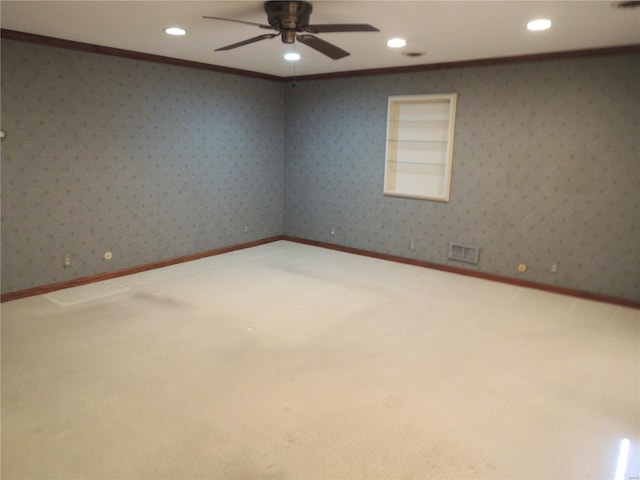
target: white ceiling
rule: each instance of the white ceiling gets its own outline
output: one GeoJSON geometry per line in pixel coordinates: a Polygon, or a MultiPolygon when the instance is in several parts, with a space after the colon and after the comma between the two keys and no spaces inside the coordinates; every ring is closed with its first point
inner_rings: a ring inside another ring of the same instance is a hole
{"type": "MultiPolygon", "coordinates": [[[[378,28],[381,32],[341,33],[325,33],[318,36],[350,52],[351,56],[338,60],[332,60],[298,42],[296,48],[303,58],[295,66],[297,76],[387,67],[395,67],[593,48],[640,44],[640,8],[615,9],[609,1],[336,1],[314,0],[310,24],[337,23],[368,23],[378,28]],[[543,32],[531,32],[526,29],[527,21],[544,16],[553,22],[551,29],[543,32]],[[401,49],[389,49],[385,42],[396,35],[407,39],[407,46],[401,49]],[[422,57],[407,57],[404,52],[426,52],[422,57]]],[[[283,59],[283,54],[293,49],[276,38],[227,51],[213,52],[216,48],[270,32],[250,25],[203,19],[204,15],[223,17],[258,23],[268,23],[261,1],[17,1],[1,0],[1,27],[7,29],[152,54],[286,77],[293,75],[293,65],[283,59]],[[180,26],[188,30],[186,37],[171,37],[162,32],[166,26],[180,26]]]]}

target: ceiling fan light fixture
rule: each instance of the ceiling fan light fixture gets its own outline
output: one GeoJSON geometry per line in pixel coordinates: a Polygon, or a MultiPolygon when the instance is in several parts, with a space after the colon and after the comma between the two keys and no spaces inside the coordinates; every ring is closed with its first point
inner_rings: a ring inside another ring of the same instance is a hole
{"type": "Polygon", "coordinates": [[[296,36],[296,31],[294,30],[282,30],[281,38],[283,43],[290,44],[295,42],[296,36]]]}
{"type": "Polygon", "coordinates": [[[284,55],[285,60],[294,62],[300,60],[301,57],[299,53],[295,52],[289,52],[284,55]]]}
{"type": "Polygon", "coordinates": [[[527,25],[527,29],[531,31],[540,31],[549,29],[551,25],[551,21],[547,19],[536,19],[536,20],[529,21],[527,25]]]}
{"type": "Polygon", "coordinates": [[[164,30],[166,34],[174,36],[182,36],[187,34],[186,30],[179,27],[168,27],[164,29],[164,30]]]}
{"type": "Polygon", "coordinates": [[[401,38],[393,38],[387,41],[387,46],[391,48],[401,48],[405,46],[406,46],[407,41],[401,38]]]}

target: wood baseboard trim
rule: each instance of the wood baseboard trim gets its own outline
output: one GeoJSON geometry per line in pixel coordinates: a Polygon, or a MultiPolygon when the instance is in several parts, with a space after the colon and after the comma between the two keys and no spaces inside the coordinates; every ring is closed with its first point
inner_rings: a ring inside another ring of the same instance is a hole
{"type": "Polygon", "coordinates": [[[475,271],[453,266],[440,264],[414,259],[344,246],[286,235],[282,235],[282,240],[359,255],[390,261],[443,271],[512,285],[519,286],[596,301],[632,308],[640,309],[640,301],[616,297],[569,288],[530,281],[483,272],[475,271]]]}
{"type": "Polygon", "coordinates": [[[111,272],[102,273],[78,278],[17,291],[7,293],[0,295],[0,303],[48,293],[59,290],[88,284],[155,269],[209,257],[266,244],[274,242],[283,239],[282,234],[253,241],[210,250],[164,260],[111,272]]]}
{"type": "Polygon", "coordinates": [[[469,270],[463,268],[366,250],[286,235],[278,235],[250,242],[228,246],[133,267],[111,272],[102,273],[7,293],[0,295],[0,303],[11,301],[52,292],[63,289],[92,283],[200,259],[266,244],[281,240],[379,259],[452,273],[555,293],[632,308],[640,309],[640,301],[627,299],[574,289],[535,282],[477,271],[469,270]]]}

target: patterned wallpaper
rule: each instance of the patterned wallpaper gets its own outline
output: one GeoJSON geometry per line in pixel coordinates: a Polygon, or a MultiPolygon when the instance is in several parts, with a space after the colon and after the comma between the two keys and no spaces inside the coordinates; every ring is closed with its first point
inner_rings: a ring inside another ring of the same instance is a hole
{"type": "Polygon", "coordinates": [[[391,75],[298,82],[297,88],[281,83],[2,40],[2,127],[8,134],[2,142],[2,292],[7,292],[142,264],[285,233],[296,236],[636,300],[640,299],[640,124],[640,55],[628,55],[391,75]],[[451,201],[444,203],[383,196],[387,96],[391,95],[458,92],[451,201]],[[452,241],[481,247],[478,266],[447,261],[447,244],[452,241]],[[72,268],[62,268],[62,255],[72,254],[72,268]],[[552,262],[561,262],[558,274],[548,271],[552,262]],[[515,269],[520,262],[530,267],[523,275],[515,269]],[[104,262],[103,252],[113,251],[113,261],[104,262]]]}
{"type": "Polygon", "coordinates": [[[280,83],[3,40],[2,45],[2,127],[8,136],[2,141],[2,291],[7,292],[157,261],[280,234],[283,228],[282,182],[283,178],[283,89],[280,83]],[[63,255],[72,255],[72,268],[63,268],[63,255]],[[113,260],[104,262],[103,253],[113,251],[113,260]]]}
{"type": "Polygon", "coordinates": [[[286,92],[285,133],[285,232],[291,235],[528,280],[640,300],[640,55],[584,59],[304,82],[286,92]],[[387,96],[398,94],[458,93],[451,198],[450,203],[383,197],[387,96]],[[480,246],[480,263],[476,266],[447,261],[448,242],[480,246]],[[516,270],[520,262],[530,267],[522,274],[516,270]],[[558,273],[549,272],[553,262],[559,262],[558,273]]]}

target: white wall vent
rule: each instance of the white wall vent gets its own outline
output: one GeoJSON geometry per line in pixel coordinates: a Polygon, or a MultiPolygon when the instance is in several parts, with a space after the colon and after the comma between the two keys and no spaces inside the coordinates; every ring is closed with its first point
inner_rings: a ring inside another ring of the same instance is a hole
{"type": "Polygon", "coordinates": [[[459,261],[473,264],[477,264],[479,260],[479,247],[459,244],[449,243],[448,258],[451,260],[459,261]]]}

